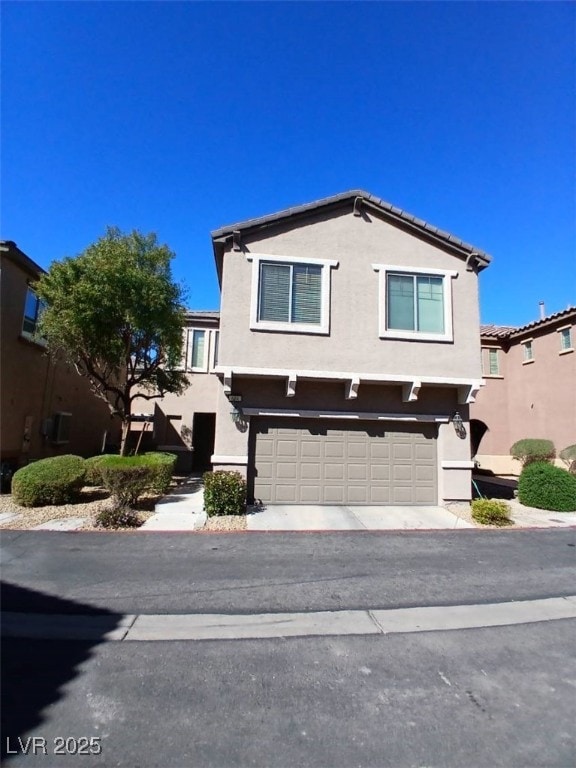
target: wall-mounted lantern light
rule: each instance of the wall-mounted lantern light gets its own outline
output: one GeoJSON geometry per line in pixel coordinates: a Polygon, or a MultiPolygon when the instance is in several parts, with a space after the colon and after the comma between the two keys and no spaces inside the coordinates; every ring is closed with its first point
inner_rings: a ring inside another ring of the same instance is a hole
{"type": "Polygon", "coordinates": [[[240,404],[242,400],[242,395],[234,394],[229,393],[227,397],[230,403],[231,408],[230,412],[230,416],[233,423],[238,424],[243,420],[243,416],[240,404]]]}
{"type": "Polygon", "coordinates": [[[452,415],[451,420],[453,425],[456,433],[461,439],[465,438],[467,434],[461,415],[457,411],[452,415]]]}

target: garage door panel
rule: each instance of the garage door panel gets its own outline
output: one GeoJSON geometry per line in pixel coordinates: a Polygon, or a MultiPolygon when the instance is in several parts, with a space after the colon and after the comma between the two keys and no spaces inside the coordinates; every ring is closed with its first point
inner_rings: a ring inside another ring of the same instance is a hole
{"type": "Polygon", "coordinates": [[[285,484],[277,482],[274,488],[275,494],[274,492],[275,498],[269,501],[275,501],[279,503],[295,503],[300,502],[297,493],[297,485],[293,483],[285,484]]]}
{"type": "Polygon", "coordinates": [[[345,477],[345,465],[342,463],[326,463],[324,466],[324,476],[325,480],[329,481],[331,480],[344,481],[345,477]]]}
{"type": "Polygon", "coordinates": [[[348,488],[347,501],[346,503],[351,504],[365,504],[370,503],[368,492],[369,490],[368,486],[352,486],[348,488]]]}
{"type": "Polygon", "coordinates": [[[389,429],[390,423],[343,423],[330,426],[313,420],[255,419],[251,420],[254,433],[252,445],[255,452],[254,495],[264,503],[315,504],[436,504],[436,482],[437,475],[435,425],[408,424],[389,429]]]}
{"type": "Polygon", "coordinates": [[[313,462],[308,463],[302,463],[300,467],[300,476],[302,480],[313,480],[320,481],[322,477],[321,466],[319,463],[313,462]]]}
{"type": "Polygon", "coordinates": [[[319,440],[307,439],[301,443],[300,452],[300,456],[303,458],[314,458],[316,459],[322,457],[322,444],[319,440]]]}
{"type": "Polygon", "coordinates": [[[279,462],[277,466],[277,477],[280,479],[289,479],[296,480],[298,476],[297,468],[297,464],[293,462],[279,462]]]}
{"type": "Polygon", "coordinates": [[[324,446],[324,455],[325,459],[334,459],[332,458],[343,459],[344,457],[344,446],[343,442],[327,441],[324,446]]]}
{"type": "Polygon", "coordinates": [[[370,465],[370,478],[372,481],[383,482],[390,482],[390,465],[386,464],[387,465],[382,464],[380,465],[370,465]]]}
{"type": "Polygon", "coordinates": [[[342,485],[336,486],[326,485],[324,488],[324,503],[331,504],[342,504],[346,503],[345,487],[342,485]]]}
{"type": "Polygon", "coordinates": [[[368,466],[365,464],[349,464],[347,467],[347,479],[350,481],[366,481],[368,478],[368,466]]]}

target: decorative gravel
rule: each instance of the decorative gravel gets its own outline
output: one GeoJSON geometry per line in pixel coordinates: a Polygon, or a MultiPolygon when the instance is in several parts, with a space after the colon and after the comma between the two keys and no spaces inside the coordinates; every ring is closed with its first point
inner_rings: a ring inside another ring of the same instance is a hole
{"type": "Polygon", "coordinates": [[[247,526],[246,515],[236,515],[234,516],[217,516],[209,517],[204,527],[200,531],[229,531],[246,530],[247,526]]]}
{"type": "MultiPolygon", "coordinates": [[[[101,528],[97,528],[94,523],[95,516],[102,510],[110,507],[112,503],[108,493],[102,489],[85,488],[81,491],[78,502],[72,504],[41,506],[43,507],[24,507],[16,503],[10,494],[0,495],[0,514],[14,514],[19,516],[0,522],[0,529],[30,529],[52,520],[59,520],[69,518],[81,518],[87,521],[78,530],[106,530],[101,528]]],[[[152,515],[153,511],[146,509],[137,511],[143,522],[152,515]]],[[[145,501],[144,506],[149,507],[150,503],[145,501]]]]}

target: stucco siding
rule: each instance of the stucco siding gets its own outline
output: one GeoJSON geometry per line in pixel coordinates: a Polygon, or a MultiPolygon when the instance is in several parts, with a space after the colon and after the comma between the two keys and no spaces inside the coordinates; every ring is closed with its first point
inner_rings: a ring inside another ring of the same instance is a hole
{"type": "Polygon", "coordinates": [[[354,371],[360,373],[378,372],[394,374],[481,378],[477,284],[477,274],[467,271],[465,261],[384,221],[372,214],[356,218],[351,212],[313,220],[308,224],[280,230],[261,239],[247,235],[243,242],[244,252],[229,250],[224,255],[222,297],[220,366],[249,365],[253,367],[354,371]],[[331,269],[330,332],[328,336],[297,333],[282,333],[250,329],[250,312],[253,262],[246,258],[251,254],[337,260],[339,266],[331,269]],[[373,264],[387,264],[407,268],[422,268],[457,271],[457,277],[450,278],[452,285],[453,342],[422,341],[379,338],[379,302],[380,276],[373,268],[373,264]]]}

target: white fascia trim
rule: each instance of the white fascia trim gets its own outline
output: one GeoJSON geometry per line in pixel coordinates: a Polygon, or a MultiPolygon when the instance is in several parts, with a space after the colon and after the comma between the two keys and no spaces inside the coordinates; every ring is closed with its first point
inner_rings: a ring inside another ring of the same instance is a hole
{"type": "MultiPolygon", "coordinates": [[[[343,371],[298,370],[296,374],[299,380],[310,379],[317,379],[331,381],[343,381],[356,380],[360,382],[403,384],[438,385],[461,386],[476,388],[483,386],[485,382],[480,379],[474,378],[448,377],[375,373],[363,373],[343,371]]],[[[223,367],[219,366],[215,368],[215,373],[228,377],[237,376],[246,376],[276,378],[288,378],[294,375],[295,371],[288,369],[282,369],[244,366],[223,367]]]]}
{"type": "Polygon", "coordinates": [[[296,409],[292,410],[269,408],[243,408],[243,414],[251,416],[299,418],[342,419],[354,421],[365,421],[369,420],[382,421],[446,423],[450,422],[450,417],[425,414],[407,414],[372,412],[332,411],[324,411],[304,409],[296,409]]]}
{"type": "Polygon", "coordinates": [[[211,456],[211,463],[215,464],[248,465],[248,456],[242,456],[220,455],[215,454],[211,456]]]}
{"type": "Polygon", "coordinates": [[[384,264],[372,264],[372,268],[379,273],[379,338],[385,338],[407,340],[453,342],[452,302],[452,280],[446,278],[457,278],[458,272],[454,270],[449,270],[421,268],[384,264]],[[387,272],[440,276],[444,278],[444,326],[445,330],[444,334],[422,333],[417,331],[393,330],[386,329],[386,276],[387,272]]]}
{"type": "Polygon", "coordinates": [[[447,460],[441,462],[441,469],[473,469],[475,465],[473,461],[467,460],[447,460]]]}
{"type": "Polygon", "coordinates": [[[328,335],[330,330],[330,303],[331,269],[337,267],[339,262],[337,260],[282,256],[251,253],[247,253],[245,258],[252,263],[251,295],[250,312],[250,330],[262,330],[286,333],[328,335]],[[322,267],[322,276],[321,295],[322,299],[321,316],[321,323],[317,325],[280,322],[258,321],[258,308],[260,265],[261,261],[294,264],[309,264],[322,267]]]}

